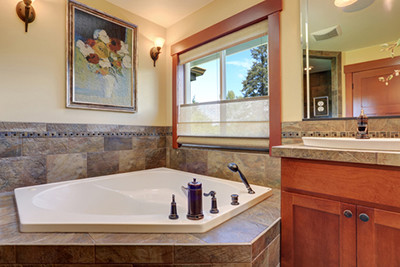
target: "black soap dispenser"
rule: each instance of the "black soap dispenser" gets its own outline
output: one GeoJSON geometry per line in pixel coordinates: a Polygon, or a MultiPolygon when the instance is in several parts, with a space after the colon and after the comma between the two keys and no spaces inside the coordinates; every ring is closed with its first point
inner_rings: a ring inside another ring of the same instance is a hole
{"type": "Polygon", "coordinates": [[[193,178],[193,181],[188,183],[188,209],[187,218],[191,220],[198,220],[203,219],[204,215],[203,216],[202,201],[202,183],[196,181],[196,178],[193,178]]]}
{"type": "Polygon", "coordinates": [[[363,109],[361,109],[361,114],[358,116],[357,121],[357,130],[356,139],[368,139],[370,138],[368,134],[368,118],[365,114],[363,109]]]}

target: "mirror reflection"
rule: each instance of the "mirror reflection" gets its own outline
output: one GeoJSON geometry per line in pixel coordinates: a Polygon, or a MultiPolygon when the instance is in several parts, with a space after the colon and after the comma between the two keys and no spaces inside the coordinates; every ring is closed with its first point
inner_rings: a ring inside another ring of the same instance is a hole
{"type": "Polygon", "coordinates": [[[301,14],[304,76],[304,118],[314,119],[319,118],[355,117],[360,114],[362,108],[368,116],[400,116],[400,0],[301,0],[301,14]]]}

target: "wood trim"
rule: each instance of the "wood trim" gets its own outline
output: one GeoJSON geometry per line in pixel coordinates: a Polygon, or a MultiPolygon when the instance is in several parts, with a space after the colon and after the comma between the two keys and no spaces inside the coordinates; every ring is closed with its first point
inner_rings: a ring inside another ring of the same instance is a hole
{"type": "Polygon", "coordinates": [[[281,223],[281,267],[287,267],[294,266],[293,261],[294,249],[292,233],[293,233],[293,194],[282,191],[281,194],[281,218],[282,216],[281,223]]]}
{"type": "MultiPolygon", "coordinates": [[[[356,234],[357,241],[357,266],[379,266],[374,264],[376,255],[375,242],[376,244],[375,237],[376,234],[375,229],[375,222],[374,209],[369,207],[357,206],[357,236],[356,234]],[[369,222],[364,222],[359,219],[360,213],[366,213],[369,217],[369,222]]],[[[388,256],[391,254],[389,252],[388,256]]]]}
{"type": "Polygon", "coordinates": [[[353,77],[352,79],[353,75],[352,73],[347,73],[345,74],[346,98],[346,117],[353,117],[353,77]]]}
{"type": "Polygon", "coordinates": [[[356,259],[355,255],[357,255],[357,243],[355,237],[357,233],[357,229],[356,224],[357,216],[355,216],[357,211],[355,205],[344,203],[340,203],[341,208],[340,217],[340,266],[352,267],[356,267],[357,265],[356,259]],[[349,218],[343,215],[346,210],[352,212],[353,216],[349,218]]]}
{"type": "Polygon", "coordinates": [[[269,67],[269,86],[270,108],[270,137],[269,150],[271,155],[273,146],[277,146],[281,144],[281,63],[280,28],[280,13],[275,13],[268,17],[269,27],[269,67]]]}
{"type": "Polygon", "coordinates": [[[260,3],[226,19],[191,36],[171,46],[171,54],[173,58],[172,69],[172,76],[173,109],[172,118],[173,124],[172,129],[173,133],[173,148],[178,148],[177,137],[178,107],[178,96],[177,92],[179,84],[178,76],[179,60],[178,55],[189,50],[206,43],[266,19],[269,21],[269,40],[270,60],[272,68],[269,71],[269,90],[273,97],[270,96],[270,114],[275,114],[270,117],[270,144],[269,146],[271,154],[271,146],[281,145],[281,72],[280,49],[280,17],[279,13],[282,9],[282,0],[266,0],[260,3]]]}
{"type": "Polygon", "coordinates": [[[178,55],[176,54],[172,56],[172,109],[173,107],[172,114],[172,146],[175,150],[176,149],[178,148],[177,137],[177,133],[178,113],[178,105],[177,100],[178,102],[177,95],[177,82],[178,78],[177,74],[178,66],[178,55]]]}
{"type": "Polygon", "coordinates": [[[353,87],[354,79],[353,74],[359,72],[375,69],[394,66],[400,64],[400,56],[396,56],[398,57],[368,61],[360,63],[352,64],[344,66],[345,79],[346,87],[346,117],[352,117],[356,115],[353,112],[353,87]]]}
{"type": "Polygon", "coordinates": [[[318,198],[296,194],[293,194],[293,198],[292,203],[295,206],[299,206],[307,208],[337,215],[340,215],[340,205],[335,201],[318,198]]]}
{"type": "Polygon", "coordinates": [[[359,63],[344,66],[344,74],[358,72],[375,69],[380,68],[393,66],[398,65],[400,64],[400,56],[399,56],[392,58],[388,58],[370,61],[359,63]]]}
{"type": "Polygon", "coordinates": [[[282,0],[271,0],[269,1],[264,1],[237,14],[228,18],[205,29],[171,46],[171,55],[180,54],[194,48],[224,36],[261,21],[265,19],[270,15],[274,13],[282,10],[282,0]]]}

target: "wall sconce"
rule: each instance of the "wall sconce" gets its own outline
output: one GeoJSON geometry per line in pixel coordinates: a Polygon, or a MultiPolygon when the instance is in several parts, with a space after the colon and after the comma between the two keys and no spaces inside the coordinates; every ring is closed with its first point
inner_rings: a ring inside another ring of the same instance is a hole
{"type": "Polygon", "coordinates": [[[163,38],[159,37],[157,38],[156,38],[154,42],[154,46],[150,51],[150,55],[154,62],[154,67],[156,66],[156,62],[158,59],[160,53],[161,53],[160,51],[164,44],[165,40],[163,38]]]}
{"type": "Polygon", "coordinates": [[[17,14],[21,20],[25,22],[25,32],[29,31],[28,30],[28,24],[34,21],[36,16],[34,8],[30,5],[32,4],[34,0],[24,0],[22,1],[21,1],[17,4],[16,9],[17,14]]]}

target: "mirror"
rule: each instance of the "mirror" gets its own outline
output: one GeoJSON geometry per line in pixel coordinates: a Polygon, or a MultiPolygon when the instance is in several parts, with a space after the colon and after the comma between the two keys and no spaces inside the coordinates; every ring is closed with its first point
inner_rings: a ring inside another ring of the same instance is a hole
{"type": "Polygon", "coordinates": [[[304,119],[352,117],[359,116],[362,107],[368,116],[400,116],[400,0],[301,0],[301,16],[304,77],[303,89],[304,95],[304,119]],[[344,7],[338,7],[339,2],[354,3],[344,7]]]}

